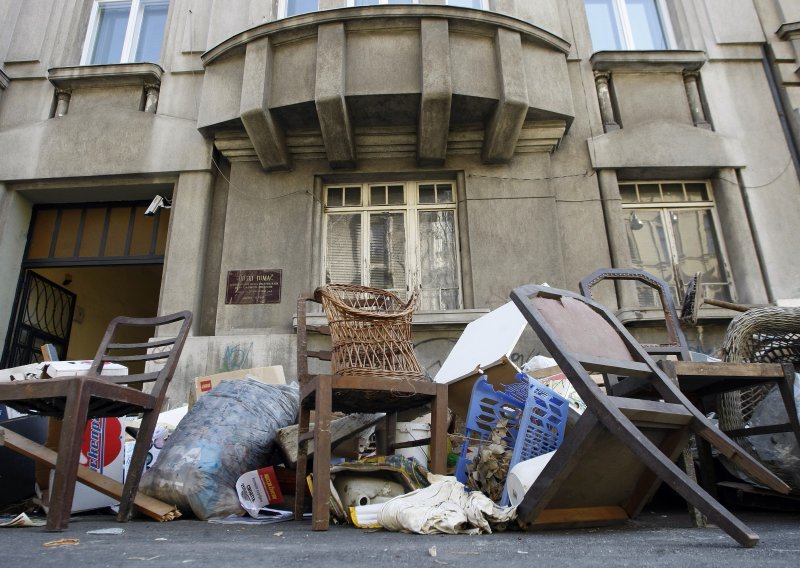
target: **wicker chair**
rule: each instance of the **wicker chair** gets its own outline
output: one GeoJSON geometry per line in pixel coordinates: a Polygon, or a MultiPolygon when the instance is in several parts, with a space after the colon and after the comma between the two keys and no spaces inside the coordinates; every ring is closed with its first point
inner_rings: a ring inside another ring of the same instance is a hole
{"type": "MultiPolygon", "coordinates": [[[[738,362],[791,363],[796,371],[800,370],[800,308],[792,308],[770,306],[751,309],[730,321],[721,350],[721,356],[725,361],[738,362]]],[[[773,385],[761,385],[726,393],[721,396],[718,404],[720,427],[727,430],[744,430],[751,419],[758,405],[774,387],[773,385]]],[[[791,474],[782,470],[779,464],[766,464],[774,473],[785,480],[791,479],[791,474]]],[[[781,385],[784,396],[794,397],[792,384],[781,385]]],[[[740,445],[752,453],[756,453],[752,445],[745,439],[739,438],[740,445]]],[[[796,434],[800,447],[800,432],[796,434]]]]}
{"type": "Polygon", "coordinates": [[[302,518],[304,506],[304,487],[310,442],[314,448],[312,500],[312,530],[328,530],[329,520],[331,436],[330,425],[332,412],[386,412],[383,439],[379,439],[379,453],[389,453],[396,447],[393,443],[397,412],[431,404],[430,471],[442,474],[446,473],[447,386],[433,382],[427,377],[415,356],[411,339],[411,318],[416,302],[416,293],[406,304],[389,291],[350,285],[327,285],[317,289],[313,295],[300,295],[297,310],[298,378],[300,385],[300,407],[296,477],[295,518],[302,518]],[[311,326],[307,320],[307,302],[321,303],[328,319],[328,326],[311,326]],[[309,350],[307,335],[309,331],[331,336],[331,350],[309,350]],[[310,374],[309,358],[331,362],[331,374],[310,374]],[[310,415],[312,408],[315,412],[315,425],[310,429],[310,415]]]}

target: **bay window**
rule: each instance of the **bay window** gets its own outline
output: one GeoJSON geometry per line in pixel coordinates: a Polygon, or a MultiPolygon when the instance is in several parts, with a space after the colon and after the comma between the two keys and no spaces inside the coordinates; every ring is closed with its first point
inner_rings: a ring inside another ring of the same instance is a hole
{"type": "Polygon", "coordinates": [[[455,188],[453,182],[395,182],[381,183],[331,185],[325,187],[324,275],[326,283],[363,285],[389,290],[406,299],[410,290],[421,288],[419,310],[456,310],[462,307],[457,229],[455,188]]]}

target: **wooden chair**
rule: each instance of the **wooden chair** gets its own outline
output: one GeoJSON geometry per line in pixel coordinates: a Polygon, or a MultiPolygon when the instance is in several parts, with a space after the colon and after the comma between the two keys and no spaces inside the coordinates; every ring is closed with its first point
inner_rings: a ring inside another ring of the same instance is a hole
{"type": "Polygon", "coordinates": [[[304,491],[307,468],[308,444],[313,443],[312,530],[327,530],[329,525],[331,437],[330,423],[332,412],[360,413],[386,412],[384,437],[379,439],[378,453],[386,454],[396,447],[393,443],[397,412],[431,403],[430,470],[435,473],[446,474],[447,386],[431,382],[422,375],[418,363],[410,358],[410,315],[415,303],[416,295],[404,306],[392,293],[372,288],[347,286],[345,301],[337,300],[330,287],[322,286],[312,295],[300,295],[297,308],[297,344],[298,378],[300,385],[300,407],[296,480],[295,518],[300,519],[304,511],[304,491]],[[348,311],[358,320],[349,325],[327,308],[329,325],[319,326],[308,325],[307,302],[323,303],[333,301],[340,310],[348,311]],[[400,327],[389,325],[387,321],[377,322],[386,328],[362,342],[357,328],[368,326],[371,318],[386,320],[393,314],[406,317],[400,327]],[[308,345],[308,331],[332,336],[332,350],[309,350],[308,345]],[[309,373],[309,359],[334,362],[328,374],[309,373]],[[309,429],[311,409],[315,412],[313,429],[309,429]]]}
{"type": "MultiPolygon", "coordinates": [[[[652,287],[660,299],[663,312],[666,331],[666,342],[654,345],[641,345],[650,356],[674,356],[676,360],[666,359],[657,362],[668,377],[676,381],[680,389],[704,415],[717,408],[717,396],[756,386],[778,387],[789,422],[755,428],[721,428],[729,437],[738,438],[782,432],[793,432],[800,445],[800,424],[793,392],[795,377],[792,365],[784,364],[713,362],[690,361],[688,344],[680,326],[678,315],[667,283],[653,275],[637,269],[615,269],[608,268],[595,271],[580,282],[581,293],[588,298],[592,298],[592,287],[604,280],[637,282],[652,287]]],[[[700,482],[711,495],[716,495],[716,474],[710,444],[698,437],[698,455],[700,463],[700,482]]],[[[656,394],[645,380],[627,378],[623,381],[607,373],[605,380],[610,393],[619,396],[645,396],[644,391],[656,394]]]]}
{"type": "Polygon", "coordinates": [[[519,522],[525,527],[548,526],[568,526],[603,523],[630,518],[639,513],[662,480],[743,546],[750,547],[757,543],[758,537],[685,474],[674,462],[692,432],[708,441],[754,479],[781,493],[788,493],[789,487],[747,454],[700,413],[616,318],[604,307],[578,294],[541,286],[529,285],[515,289],[511,294],[512,299],[588,407],[527,493],[518,509],[519,522]],[[589,375],[594,372],[607,373],[647,380],[664,400],[652,401],[610,396],[597,387],[589,375]]]}
{"type": "MultiPolygon", "coordinates": [[[[27,380],[0,384],[0,401],[17,411],[62,419],[63,425],[59,441],[53,482],[50,488],[50,506],[47,519],[47,530],[64,530],[68,525],[78,471],[83,434],[88,420],[93,418],[120,417],[135,413],[143,415],[128,473],[122,492],[117,520],[124,522],[130,518],[134,501],[161,408],[191,324],[192,315],[188,310],[170,315],[151,318],[117,317],[110,322],[87,374],[82,376],[27,380]],[[132,328],[157,328],[181,322],[175,337],[153,339],[143,343],[126,342],[124,333],[132,328]],[[137,362],[163,362],[159,370],[123,376],[105,376],[101,374],[105,363],[129,365],[137,362]],[[150,382],[154,383],[150,393],[145,393],[130,386],[150,382]]],[[[14,450],[23,453],[24,449],[19,446],[14,450]]],[[[36,455],[28,452],[29,457],[36,455]]]]}

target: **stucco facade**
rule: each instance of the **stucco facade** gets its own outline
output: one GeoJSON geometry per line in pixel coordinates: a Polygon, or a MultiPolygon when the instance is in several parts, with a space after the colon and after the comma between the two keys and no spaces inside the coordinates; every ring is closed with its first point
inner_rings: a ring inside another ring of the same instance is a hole
{"type": "MultiPolygon", "coordinates": [[[[82,66],[95,6],[91,0],[0,0],[0,338],[7,344],[20,280],[25,270],[49,266],[70,269],[72,254],[32,263],[26,249],[36,208],[61,204],[130,202],[148,204],[156,194],[172,198],[164,256],[140,262],[163,263],[157,312],[191,309],[196,317],[171,397],[182,401],[190,378],[237,366],[283,365],[293,377],[296,297],[326,281],[328,187],[443,182],[453,188],[458,298],[456,308],[421,310],[414,321],[419,353],[433,373],[466,323],[507,301],[511,287],[534,281],[575,290],[580,279],[600,266],[632,266],[630,224],[620,190],[640,181],[707,183],[710,189],[721,270],[733,300],[751,304],[800,302],[800,231],[800,183],[797,154],[800,131],[800,6],[795,0],[677,0],[660,3],[669,27],[669,50],[594,50],[584,0],[486,0],[478,10],[445,3],[348,7],[346,0],[321,0],[319,10],[286,18],[278,0],[170,0],[159,61],[82,66]],[[225,302],[229,274],[244,270],[281,271],[280,301],[241,304],[225,302]]],[[[729,314],[708,309],[704,323],[723,330],[729,314]]],[[[81,261],[76,251],[74,266],[104,266],[103,259],[81,261]]],[[[701,335],[694,339],[711,351],[714,340],[701,335]]],[[[620,305],[612,292],[602,293],[602,302],[620,305]]],[[[78,306],[91,307],[93,298],[77,297],[78,306]]],[[[633,311],[632,319],[649,319],[646,311],[633,311]]]]}

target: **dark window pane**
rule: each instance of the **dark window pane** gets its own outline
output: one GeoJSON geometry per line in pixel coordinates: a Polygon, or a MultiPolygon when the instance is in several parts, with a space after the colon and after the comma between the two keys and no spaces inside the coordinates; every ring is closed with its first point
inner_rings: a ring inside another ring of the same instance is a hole
{"type": "Polygon", "coordinates": [[[432,204],[436,203],[436,193],[434,185],[427,184],[429,185],[419,185],[419,204],[432,204]]]}

